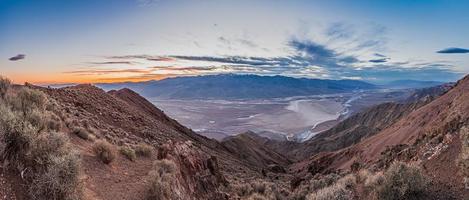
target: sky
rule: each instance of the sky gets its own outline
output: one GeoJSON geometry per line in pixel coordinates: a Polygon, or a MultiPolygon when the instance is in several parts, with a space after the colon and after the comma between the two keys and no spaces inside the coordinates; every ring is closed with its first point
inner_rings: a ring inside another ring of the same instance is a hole
{"type": "Polygon", "coordinates": [[[67,0],[0,0],[0,74],[8,77],[17,83],[27,82],[40,84],[59,83],[90,83],[158,80],[169,77],[228,73],[270,75],[327,79],[350,79],[381,83],[402,79],[448,81],[455,81],[469,72],[469,14],[469,1],[461,0],[353,0],[304,1],[258,0],[67,0]]]}

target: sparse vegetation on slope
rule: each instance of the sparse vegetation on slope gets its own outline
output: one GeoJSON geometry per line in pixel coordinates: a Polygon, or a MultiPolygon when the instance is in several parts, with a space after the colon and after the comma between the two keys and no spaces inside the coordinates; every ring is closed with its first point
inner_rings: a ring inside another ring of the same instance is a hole
{"type": "Polygon", "coordinates": [[[119,149],[120,153],[126,157],[128,159],[132,161],[135,161],[136,157],[136,155],[135,150],[128,146],[124,146],[119,149]]]}
{"type": "MultiPolygon", "coordinates": [[[[28,193],[28,199],[47,200],[45,199],[62,200],[72,200],[81,199],[81,184],[79,179],[80,169],[80,160],[79,155],[70,149],[68,140],[65,135],[54,130],[56,126],[44,126],[52,114],[46,107],[49,102],[45,94],[37,90],[23,87],[15,94],[8,93],[0,97],[5,101],[0,106],[0,131],[4,145],[3,154],[3,159],[7,162],[9,169],[13,171],[25,180],[28,193]]],[[[0,83],[2,91],[8,91],[9,80],[1,78],[0,83]]]]}
{"type": "Polygon", "coordinates": [[[95,142],[93,146],[93,150],[96,155],[102,162],[106,164],[110,164],[116,157],[116,153],[113,146],[111,144],[104,140],[99,140],[95,142]]]}
{"type": "Polygon", "coordinates": [[[156,200],[175,199],[179,199],[173,190],[176,183],[175,181],[176,177],[175,176],[177,168],[174,162],[170,160],[164,159],[155,161],[154,165],[154,169],[149,173],[150,184],[147,193],[146,200],[156,200]]]}
{"type": "Polygon", "coordinates": [[[140,144],[136,146],[135,152],[138,156],[149,157],[152,155],[152,150],[153,148],[151,146],[144,143],[140,143],[140,144]]]}
{"type": "Polygon", "coordinates": [[[373,199],[387,200],[410,199],[425,199],[425,193],[428,182],[426,177],[422,173],[418,166],[406,164],[401,162],[395,162],[383,173],[378,173],[374,175],[368,177],[365,183],[365,189],[373,199]]]}

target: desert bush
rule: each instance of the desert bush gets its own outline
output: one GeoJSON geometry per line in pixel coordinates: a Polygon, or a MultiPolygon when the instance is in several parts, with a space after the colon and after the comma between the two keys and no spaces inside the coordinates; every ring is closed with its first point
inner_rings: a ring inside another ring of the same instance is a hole
{"type": "Polygon", "coordinates": [[[29,122],[30,124],[38,129],[38,132],[45,130],[46,126],[45,124],[45,120],[44,119],[46,118],[42,111],[35,110],[31,110],[30,113],[25,116],[24,115],[25,120],[29,122]]]}
{"type": "Polygon", "coordinates": [[[23,113],[23,116],[27,116],[29,114],[34,110],[44,111],[47,100],[46,96],[43,92],[25,87],[20,90],[15,98],[12,102],[14,108],[19,111],[23,113]]]}
{"type": "Polygon", "coordinates": [[[275,184],[261,180],[254,180],[253,182],[247,183],[230,184],[230,190],[242,199],[262,199],[277,200],[281,200],[286,199],[287,195],[288,197],[288,192],[285,191],[275,185],[275,184]]]}
{"type": "Polygon", "coordinates": [[[4,146],[2,154],[4,160],[13,171],[20,172],[29,195],[27,199],[44,200],[49,199],[56,200],[63,199],[67,200],[72,199],[80,199],[81,195],[81,191],[79,177],[79,157],[69,149],[67,137],[63,134],[53,131],[44,131],[48,128],[44,125],[44,119],[51,114],[44,110],[44,104],[47,100],[46,96],[41,92],[28,88],[24,88],[19,91],[17,95],[8,96],[6,103],[0,104],[0,129],[4,146]]]}
{"type": "Polygon", "coordinates": [[[348,200],[353,199],[353,194],[351,190],[347,189],[346,185],[339,183],[337,183],[333,185],[328,187],[323,188],[317,191],[312,193],[307,196],[307,200],[348,200]]]}
{"type": "Polygon", "coordinates": [[[89,138],[89,134],[87,130],[81,127],[77,127],[73,129],[73,134],[77,135],[79,137],[84,140],[88,140],[89,138]]]}
{"type": "Polygon", "coordinates": [[[175,163],[170,160],[164,159],[155,161],[154,165],[154,169],[149,173],[150,180],[150,184],[146,196],[146,200],[157,200],[174,199],[178,199],[178,198],[173,190],[176,184],[175,176],[177,168],[175,163]]]}
{"type": "Polygon", "coordinates": [[[12,82],[8,79],[1,76],[0,77],[0,97],[1,99],[5,99],[7,93],[10,87],[11,83],[12,82]]]}
{"type": "Polygon", "coordinates": [[[291,196],[292,199],[297,200],[305,200],[307,195],[313,192],[326,187],[330,186],[335,183],[339,178],[340,180],[340,176],[334,173],[331,173],[324,176],[320,177],[316,179],[309,180],[308,182],[305,182],[298,187],[291,196]]]}
{"type": "Polygon", "coordinates": [[[96,155],[103,163],[108,164],[109,164],[115,159],[116,155],[115,150],[114,150],[112,145],[109,143],[103,140],[99,140],[95,142],[93,146],[93,150],[96,155]]]}
{"type": "Polygon", "coordinates": [[[353,190],[355,187],[357,183],[356,175],[350,174],[348,175],[347,175],[338,180],[336,184],[338,184],[342,185],[347,189],[353,190]]]}
{"type": "Polygon", "coordinates": [[[151,157],[152,153],[152,148],[153,150],[152,146],[148,145],[144,143],[140,143],[140,144],[136,146],[135,151],[135,152],[137,155],[147,157],[151,157]]]}
{"type": "Polygon", "coordinates": [[[38,132],[36,127],[32,126],[29,122],[25,121],[14,112],[10,110],[3,104],[0,108],[0,118],[1,130],[3,134],[2,142],[4,143],[3,155],[3,159],[9,161],[8,164],[11,166],[16,166],[21,167],[27,160],[27,156],[29,153],[32,144],[38,132]]]}
{"type": "MultiPolygon", "coordinates": [[[[382,200],[405,199],[421,199],[425,191],[427,184],[426,177],[422,173],[420,169],[416,166],[410,165],[400,162],[395,162],[385,171],[384,176],[384,182],[380,185],[376,186],[375,190],[377,198],[382,200]]],[[[376,181],[377,184],[380,181],[376,181]]]]}
{"type": "Polygon", "coordinates": [[[372,175],[370,171],[366,169],[364,169],[360,170],[357,174],[356,172],[356,181],[359,183],[365,183],[366,180],[372,175]]]}
{"type": "Polygon", "coordinates": [[[30,147],[33,150],[28,154],[28,159],[34,162],[32,169],[43,170],[47,169],[49,165],[50,166],[52,158],[66,156],[70,151],[68,145],[68,138],[63,134],[55,132],[47,132],[39,135],[35,137],[30,147]]]}
{"type": "MultiPolygon", "coordinates": [[[[383,184],[384,184],[385,178],[383,173],[381,172],[379,172],[375,174],[368,174],[367,178],[365,179],[364,180],[364,189],[366,193],[371,193],[383,184]]],[[[377,198],[376,196],[375,198],[377,198]]]]}
{"type": "Polygon", "coordinates": [[[32,199],[43,200],[49,199],[56,200],[77,200],[81,199],[82,192],[81,181],[79,180],[80,166],[79,155],[73,152],[66,152],[68,153],[61,156],[55,156],[49,157],[49,164],[46,170],[42,173],[38,173],[33,178],[32,183],[29,189],[29,194],[32,199]]]}
{"type": "Polygon", "coordinates": [[[53,113],[49,113],[44,121],[45,121],[45,125],[48,130],[55,131],[60,131],[62,126],[61,118],[55,114],[53,113]]]}
{"type": "Polygon", "coordinates": [[[134,150],[130,147],[126,146],[122,147],[121,147],[119,151],[123,155],[128,159],[132,161],[135,161],[136,157],[136,154],[134,150]]]}
{"type": "Polygon", "coordinates": [[[340,177],[340,176],[334,173],[330,173],[332,174],[328,174],[323,177],[319,179],[312,180],[310,183],[309,189],[313,191],[327,187],[335,183],[340,177]]]}

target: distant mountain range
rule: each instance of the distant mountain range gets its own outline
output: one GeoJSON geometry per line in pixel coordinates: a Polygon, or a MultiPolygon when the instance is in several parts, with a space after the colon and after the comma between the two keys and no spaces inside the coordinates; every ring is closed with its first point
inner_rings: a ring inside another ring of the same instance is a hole
{"type": "Polygon", "coordinates": [[[126,87],[136,91],[147,97],[156,97],[164,99],[244,99],[275,98],[324,94],[339,93],[350,92],[354,90],[365,90],[378,88],[377,86],[363,81],[353,80],[335,80],[296,78],[281,76],[238,75],[232,74],[225,74],[221,75],[213,75],[199,76],[170,78],[158,81],[153,81],[134,83],[96,84],[105,90],[118,89],[126,87]]]}
{"type": "Polygon", "coordinates": [[[433,81],[429,81],[411,80],[396,80],[383,85],[383,87],[388,88],[399,89],[418,88],[424,88],[431,87],[444,84],[444,82],[433,81]]]}

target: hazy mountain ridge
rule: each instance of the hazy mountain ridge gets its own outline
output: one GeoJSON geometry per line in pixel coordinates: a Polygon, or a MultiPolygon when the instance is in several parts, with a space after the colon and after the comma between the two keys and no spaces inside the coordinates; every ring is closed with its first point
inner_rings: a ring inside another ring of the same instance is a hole
{"type": "Polygon", "coordinates": [[[136,91],[147,97],[154,97],[168,99],[246,99],[275,98],[337,93],[350,92],[354,90],[365,90],[378,88],[377,86],[363,81],[353,80],[331,80],[319,79],[297,78],[282,76],[237,75],[233,74],[223,74],[221,75],[212,75],[185,77],[169,78],[158,81],[154,81],[135,83],[97,84],[98,86],[107,90],[127,87],[136,91]]]}

